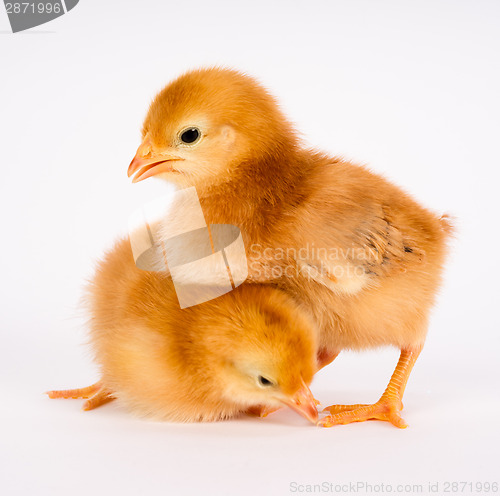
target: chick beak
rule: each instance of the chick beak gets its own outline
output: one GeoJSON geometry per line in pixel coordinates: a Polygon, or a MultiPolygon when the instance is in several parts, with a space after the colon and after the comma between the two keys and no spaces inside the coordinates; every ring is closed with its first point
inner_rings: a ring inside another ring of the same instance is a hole
{"type": "Polygon", "coordinates": [[[301,387],[295,394],[288,399],[283,401],[285,404],[316,425],[318,418],[317,403],[309,388],[301,378],[301,387]]]}
{"type": "Polygon", "coordinates": [[[153,152],[152,142],[147,137],[139,147],[134,158],[131,162],[128,169],[128,177],[130,177],[137,172],[132,181],[134,183],[141,181],[147,178],[163,172],[176,172],[171,163],[175,161],[179,161],[183,159],[174,155],[153,152]]]}

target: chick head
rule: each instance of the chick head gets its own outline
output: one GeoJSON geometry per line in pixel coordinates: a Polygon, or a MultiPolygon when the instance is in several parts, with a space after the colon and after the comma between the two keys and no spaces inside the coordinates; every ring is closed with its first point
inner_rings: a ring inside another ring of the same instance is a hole
{"type": "Polygon", "coordinates": [[[260,405],[272,408],[287,405],[314,423],[318,417],[316,403],[308,386],[317,368],[316,355],[316,332],[311,320],[289,297],[274,288],[257,286],[243,285],[232,292],[232,312],[227,312],[227,307],[220,313],[217,306],[210,312],[204,324],[211,328],[216,324],[217,331],[208,333],[205,345],[213,358],[213,365],[218,381],[218,385],[227,399],[248,407],[260,405]]]}
{"type": "Polygon", "coordinates": [[[202,188],[229,180],[240,164],[265,157],[293,147],[295,142],[294,132],[274,100],[263,87],[252,78],[234,70],[217,68],[208,68],[185,73],[165,87],[154,99],[144,122],[142,132],[142,142],[128,169],[129,177],[135,174],[133,182],[137,182],[152,176],[156,176],[184,187],[195,186],[202,188]]]}

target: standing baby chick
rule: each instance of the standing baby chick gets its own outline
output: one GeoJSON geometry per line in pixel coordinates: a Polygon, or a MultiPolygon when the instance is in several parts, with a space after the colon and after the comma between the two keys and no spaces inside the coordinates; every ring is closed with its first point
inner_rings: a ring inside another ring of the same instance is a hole
{"type": "Polygon", "coordinates": [[[241,229],[247,249],[249,280],[275,284],[309,306],[320,328],[319,357],[322,365],[329,363],[344,349],[362,349],[391,345],[401,349],[400,359],[389,385],[375,405],[337,405],[329,409],[332,414],[319,423],[324,426],[373,419],[387,420],[399,427],[407,426],[400,414],[405,385],[426,338],[429,312],[439,286],[451,226],[446,218],[437,216],[387,180],[358,165],[305,148],[301,145],[293,128],[266,90],[252,78],[233,70],[210,68],[185,73],[159,93],[152,103],[143,125],[142,142],[128,170],[135,183],[153,175],[184,186],[196,186],[208,224],[233,224],[241,229]]]}
{"type": "Polygon", "coordinates": [[[286,404],[313,422],[317,420],[316,403],[308,387],[317,366],[314,328],[310,319],[289,296],[268,286],[245,285],[224,296],[194,307],[180,309],[171,278],[161,273],[143,271],[135,267],[129,240],[118,243],[99,266],[89,294],[91,309],[91,340],[102,375],[100,382],[84,389],[48,392],[50,398],[91,397],[83,407],[88,410],[116,397],[133,412],[158,419],[184,422],[221,420],[233,417],[243,412],[268,411],[286,404]]]}

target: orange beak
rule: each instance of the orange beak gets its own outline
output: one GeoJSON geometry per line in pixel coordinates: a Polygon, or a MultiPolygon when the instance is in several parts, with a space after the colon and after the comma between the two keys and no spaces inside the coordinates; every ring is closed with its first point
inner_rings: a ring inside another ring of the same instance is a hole
{"type": "Polygon", "coordinates": [[[182,158],[172,155],[154,153],[152,150],[153,148],[149,138],[146,138],[143,143],[139,146],[135,156],[129,166],[128,171],[128,177],[130,177],[137,172],[132,181],[134,183],[141,181],[147,178],[163,172],[178,172],[172,167],[171,162],[183,160],[182,158]]]}
{"type": "Polygon", "coordinates": [[[316,425],[318,418],[317,403],[309,388],[301,378],[302,383],[300,389],[290,398],[284,401],[285,404],[316,425]]]}

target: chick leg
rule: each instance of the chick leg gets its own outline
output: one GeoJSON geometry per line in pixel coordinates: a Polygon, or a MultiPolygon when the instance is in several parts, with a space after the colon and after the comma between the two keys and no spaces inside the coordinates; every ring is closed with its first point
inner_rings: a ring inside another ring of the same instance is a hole
{"type": "Polygon", "coordinates": [[[402,349],[399,361],[386,389],[378,402],[372,405],[336,405],[326,408],[325,411],[329,411],[332,414],[318,421],[318,425],[325,427],[330,427],[334,425],[345,424],[369,420],[381,420],[388,421],[397,427],[402,428],[406,428],[408,424],[400,417],[400,412],[403,408],[402,399],[404,391],[412,369],[420,352],[420,349],[402,349]]]}
{"type": "Polygon", "coordinates": [[[76,399],[87,399],[82,408],[87,411],[95,408],[114,399],[110,392],[104,387],[100,381],[88,387],[65,390],[52,390],[45,393],[52,399],[56,399],[60,398],[67,399],[71,398],[76,399]]]}
{"type": "Polygon", "coordinates": [[[318,371],[331,363],[336,359],[340,352],[341,351],[336,351],[328,350],[323,348],[318,351],[317,356],[318,371]]]}
{"type": "Polygon", "coordinates": [[[245,413],[250,416],[254,416],[264,418],[268,416],[270,414],[281,409],[281,407],[267,407],[263,405],[257,405],[248,408],[245,413]]]}

